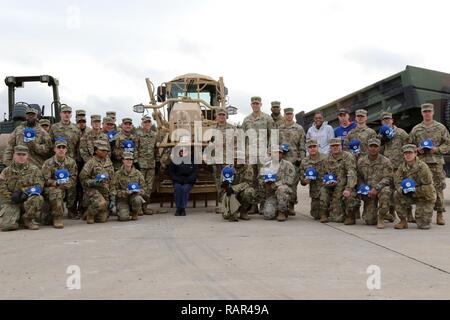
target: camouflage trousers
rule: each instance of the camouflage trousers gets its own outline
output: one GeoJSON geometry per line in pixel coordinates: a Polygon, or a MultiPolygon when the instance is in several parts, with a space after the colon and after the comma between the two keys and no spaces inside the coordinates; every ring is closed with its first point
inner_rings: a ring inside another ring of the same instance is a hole
{"type": "Polygon", "coordinates": [[[309,195],[311,199],[310,210],[310,215],[315,219],[319,219],[320,217],[320,186],[314,186],[310,184],[309,187],[309,195]]]}
{"type": "Polygon", "coordinates": [[[147,193],[142,197],[144,198],[146,202],[150,204],[150,199],[153,188],[155,177],[155,168],[150,168],[146,169],[142,169],[140,170],[144,177],[146,185],[145,188],[147,191],[147,193]]]}
{"type": "Polygon", "coordinates": [[[119,197],[117,206],[118,214],[118,220],[121,221],[128,221],[130,218],[130,210],[133,215],[142,215],[142,207],[145,202],[144,198],[141,195],[137,194],[132,194],[134,195],[130,195],[125,198],[120,198],[119,197]]]}
{"type": "Polygon", "coordinates": [[[25,219],[30,220],[40,217],[41,213],[41,209],[44,201],[42,196],[35,195],[28,198],[23,204],[5,203],[2,208],[0,214],[2,217],[2,222],[1,229],[8,229],[13,228],[19,223],[21,216],[25,219]]]}
{"type": "Polygon", "coordinates": [[[290,204],[293,203],[294,195],[293,189],[286,185],[280,185],[282,186],[278,186],[274,193],[275,194],[276,202],[276,208],[278,212],[288,213],[290,204]]]}
{"type": "Polygon", "coordinates": [[[41,224],[47,225],[51,225],[53,222],[53,218],[62,217],[64,213],[64,202],[67,197],[67,191],[57,188],[46,188],[44,193],[46,202],[44,204],[42,212],[39,220],[41,224]]]}
{"type": "Polygon", "coordinates": [[[221,187],[222,181],[222,177],[221,173],[224,167],[224,165],[214,165],[213,167],[213,171],[215,179],[216,189],[217,187],[217,198],[220,202],[223,196],[223,190],[221,187]]]}
{"type": "Polygon", "coordinates": [[[368,196],[361,197],[363,202],[364,202],[364,206],[362,218],[367,225],[376,225],[378,221],[378,217],[385,219],[384,218],[389,211],[390,201],[391,195],[391,191],[390,187],[383,187],[375,199],[368,196]]]}
{"type": "Polygon", "coordinates": [[[352,190],[350,197],[347,198],[343,197],[343,191],[346,189],[343,187],[337,186],[333,188],[322,186],[320,192],[320,216],[324,215],[329,217],[330,221],[340,223],[344,222],[346,216],[350,214],[352,210],[357,210],[360,205],[360,200],[358,199],[354,190],[352,190]]]}
{"type": "Polygon", "coordinates": [[[433,208],[435,204],[435,201],[431,201],[419,200],[413,197],[408,197],[398,192],[395,192],[395,196],[396,212],[400,219],[407,218],[407,208],[414,204],[416,205],[415,215],[415,219],[418,227],[422,227],[427,226],[431,223],[433,212],[433,208]]]}
{"type": "Polygon", "coordinates": [[[430,169],[432,173],[433,179],[433,184],[435,188],[437,196],[436,201],[434,208],[435,211],[440,212],[445,212],[444,200],[444,196],[443,191],[446,187],[445,178],[445,173],[442,164],[427,164],[430,169]]]}
{"type": "Polygon", "coordinates": [[[92,188],[87,188],[85,191],[85,195],[87,198],[87,202],[88,206],[86,212],[86,217],[94,217],[96,222],[106,222],[108,218],[109,200],[109,194],[103,194],[96,189],[92,188]]]}

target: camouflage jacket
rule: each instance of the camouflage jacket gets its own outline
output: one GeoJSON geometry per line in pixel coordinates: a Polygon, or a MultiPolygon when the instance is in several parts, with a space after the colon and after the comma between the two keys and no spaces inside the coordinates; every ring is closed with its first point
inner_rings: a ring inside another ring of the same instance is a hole
{"type": "Polygon", "coordinates": [[[10,166],[4,169],[0,174],[0,197],[3,202],[7,203],[11,203],[11,196],[13,192],[18,190],[25,191],[26,188],[38,185],[43,189],[44,187],[44,179],[41,170],[37,167],[31,163],[23,165],[18,164],[13,162],[10,166]]]}
{"type": "Polygon", "coordinates": [[[357,178],[356,161],[353,155],[346,151],[343,151],[335,158],[331,153],[327,158],[325,162],[326,166],[326,172],[335,174],[338,182],[337,187],[342,188],[349,188],[353,189],[357,183],[357,178]]]}
{"type": "Polygon", "coordinates": [[[67,126],[61,122],[57,123],[52,125],[49,132],[53,142],[55,141],[55,138],[64,137],[67,141],[68,148],[67,155],[73,159],[77,159],[78,155],[77,156],[81,133],[77,126],[70,122],[67,126]]]}
{"type": "Polygon", "coordinates": [[[147,133],[143,130],[139,130],[137,137],[138,142],[137,157],[140,168],[145,169],[150,169],[155,168],[155,163],[159,155],[157,151],[159,150],[156,147],[157,140],[157,136],[155,132],[150,129],[147,133]]]}
{"type": "MultiPolygon", "coordinates": [[[[251,114],[245,118],[242,125],[242,129],[246,132],[251,129],[255,130],[256,137],[258,141],[263,139],[263,136],[260,136],[260,130],[265,130],[267,134],[266,136],[267,140],[266,146],[270,146],[270,137],[271,131],[274,127],[274,123],[271,116],[263,112],[261,112],[260,116],[256,117],[256,118],[251,114]]],[[[258,146],[259,149],[259,143],[258,146]]]]}
{"type": "Polygon", "coordinates": [[[362,155],[366,155],[367,153],[367,144],[368,140],[373,138],[377,138],[377,136],[376,132],[372,129],[366,126],[365,128],[361,128],[357,127],[351,130],[346,137],[344,143],[344,150],[348,151],[349,150],[348,145],[349,142],[354,139],[358,140],[361,142],[360,147],[360,154],[362,155]]]}
{"type": "Polygon", "coordinates": [[[234,131],[235,127],[231,124],[227,123],[223,125],[216,124],[211,129],[215,129],[211,137],[210,144],[214,145],[211,155],[214,158],[217,154],[218,159],[213,158],[207,163],[214,164],[214,163],[219,164],[227,164],[227,152],[229,152],[231,158],[232,154],[230,152],[235,151],[231,148],[227,148],[229,141],[233,141],[234,131]],[[222,155],[218,152],[215,151],[220,149],[222,149],[222,155]],[[221,137],[218,138],[219,133],[221,137]],[[229,135],[227,138],[227,134],[229,135]]]}
{"type": "MultiPolygon", "coordinates": [[[[113,152],[113,160],[117,162],[121,162],[124,149],[122,145],[122,142],[126,140],[131,140],[133,141],[135,145],[133,149],[132,153],[136,155],[136,151],[139,150],[138,137],[131,133],[126,134],[122,129],[116,136],[115,140],[115,144],[113,152]]],[[[134,162],[138,161],[137,160],[136,157],[134,162]]]]}
{"type": "Polygon", "coordinates": [[[393,177],[393,170],[391,161],[386,157],[380,154],[375,161],[371,161],[368,156],[364,156],[360,157],[357,163],[358,184],[366,184],[373,188],[377,189],[379,191],[383,188],[391,185],[393,177]]]}
{"type": "Polygon", "coordinates": [[[444,125],[436,121],[435,120],[431,126],[426,126],[423,122],[415,126],[410,133],[410,142],[418,147],[422,141],[427,139],[431,139],[433,141],[433,145],[438,148],[438,152],[434,154],[429,153],[419,154],[419,158],[426,163],[431,163],[444,164],[443,154],[446,154],[450,152],[450,136],[448,131],[444,125]]]}
{"type": "Polygon", "coordinates": [[[62,162],[58,162],[55,155],[49,159],[44,162],[42,169],[42,174],[44,178],[46,187],[52,186],[56,183],[55,172],[60,169],[65,169],[70,172],[70,177],[69,181],[65,186],[66,188],[70,188],[76,185],[78,172],[77,167],[75,160],[71,158],[66,156],[65,160],[62,162]]]}
{"type": "Polygon", "coordinates": [[[294,122],[295,123],[289,125],[285,123],[279,127],[279,144],[289,144],[289,152],[285,155],[285,159],[291,162],[291,163],[295,163],[297,160],[301,161],[306,156],[305,137],[305,132],[302,126],[294,122]]]}
{"type": "Polygon", "coordinates": [[[392,140],[388,140],[384,141],[380,135],[378,137],[382,143],[381,149],[380,153],[391,160],[392,165],[394,170],[395,170],[400,166],[403,161],[403,153],[402,148],[404,145],[409,143],[409,135],[403,129],[393,126],[395,134],[392,140]]]}
{"type": "Polygon", "coordinates": [[[94,141],[99,140],[105,141],[108,142],[108,147],[109,145],[109,141],[107,135],[100,130],[99,132],[95,132],[94,130],[90,130],[89,132],[82,136],[80,140],[79,149],[79,153],[82,159],[85,163],[89,161],[94,155],[94,141]]]}
{"type": "Polygon", "coordinates": [[[310,190],[310,197],[317,198],[320,194],[320,189],[322,185],[322,180],[326,172],[326,163],[327,155],[319,153],[319,159],[313,159],[309,156],[307,156],[302,160],[301,165],[299,169],[299,178],[304,181],[304,174],[307,169],[311,168],[315,168],[319,175],[316,180],[311,180],[309,184],[310,190]]]}
{"type": "Polygon", "coordinates": [[[246,189],[247,189],[253,185],[254,175],[253,169],[251,166],[247,165],[233,165],[228,167],[234,168],[233,169],[235,173],[234,179],[231,185],[234,191],[234,192],[238,193],[246,189]]]}
{"type": "Polygon", "coordinates": [[[114,186],[117,193],[117,198],[128,198],[130,194],[128,192],[128,184],[134,182],[139,183],[141,189],[141,193],[148,192],[145,188],[145,179],[142,173],[138,170],[133,167],[130,172],[127,172],[123,166],[114,174],[114,186]]]}
{"type": "Polygon", "coordinates": [[[276,117],[273,113],[271,116],[273,120],[274,124],[274,126],[273,128],[275,129],[280,128],[278,127],[285,123],[285,118],[280,114],[277,116],[276,117]]]}
{"type": "Polygon", "coordinates": [[[22,145],[29,147],[29,162],[40,168],[44,162],[48,157],[52,150],[52,146],[51,139],[48,133],[37,124],[34,128],[36,132],[36,138],[34,142],[34,148],[28,143],[24,142],[24,129],[27,128],[26,122],[21,123],[11,134],[9,138],[7,147],[3,156],[3,161],[6,166],[11,165],[15,146],[22,145]]]}
{"type": "Polygon", "coordinates": [[[400,194],[402,194],[401,183],[404,179],[408,178],[413,180],[416,184],[416,190],[414,198],[420,201],[435,201],[436,197],[436,192],[433,184],[432,173],[427,164],[420,159],[416,158],[414,162],[411,166],[404,162],[401,164],[394,177],[395,190],[400,194]]]}
{"type": "Polygon", "coordinates": [[[115,188],[113,183],[114,175],[114,168],[112,163],[110,159],[108,158],[102,160],[95,156],[94,156],[85,164],[80,174],[80,179],[82,184],[84,188],[94,188],[98,190],[103,194],[115,195],[115,188]],[[89,187],[88,184],[94,180],[98,174],[106,174],[110,177],[107,180],[97,186],[93,187],[89,187]]]}
{"type": "MultiPolygon", "coordinates": [[[[294,189],[296,181],[297,181],[296,176],[296,170],[293,164],[286,160],[282,159],[278,162],[269,161],[265,166],[263,170],[267,172],[268,171],[272,172],[277,174],[277,180],[275,183],[276,187],[283,185],[287,185],[289,187],[294,189]]],[[[261,179],[264,177],[261,175],[261,179]]]]}

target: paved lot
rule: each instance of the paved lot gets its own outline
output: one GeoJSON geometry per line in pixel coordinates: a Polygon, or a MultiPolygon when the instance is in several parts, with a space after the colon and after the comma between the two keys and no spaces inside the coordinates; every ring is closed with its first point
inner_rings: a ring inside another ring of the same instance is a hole
{"type": "MultiPolygon", "coordinates": [[[[210,299],[450,299],[450,217],[446,226],[433,225],[430,231],[418,230],[413,224],[405,231],[394,230],[391,223],[385,231],[364,225],[348,226],[331,223],[326,225],[313,221],[308,215],[309,205],[306,189],[300,188],[299,193],[300,204],[296,216],[283,223],[262,220],[261,216],[253,216],[250,222],[228,223],[212,212],[212,207],[188,210],[188,217],[175,217],[172,213],[145,217],[137,222],[120,223],[115,221],[89,226],[80,221],[65,221],[67,227],[60,231],[47,226],[36,232],[24,230],[0,234],[0,299],[7,299],[210,299]],[[72,265],[80,266],[81,273],[81,290],[66,289],[67,268],[72,265]],[[377,265],[381,272],[381,290],[368,290],[366,283],[368,278],[367,267],[377,265]]],[[[446,199],[450,199],[450,180],[447,181],[446,199]]],[[[446,208],[450,213],[450,200],[446,200],[446,208]]]]}

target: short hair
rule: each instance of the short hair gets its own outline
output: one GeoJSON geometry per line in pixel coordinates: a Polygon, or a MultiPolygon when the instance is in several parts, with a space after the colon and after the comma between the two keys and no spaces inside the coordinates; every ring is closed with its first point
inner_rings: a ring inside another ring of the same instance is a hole
{"type": "Polygon", "coordinates": [[[316,111],[314,114],[314,116],[318,115],[322,115],[320,116],[324,117],[324,115],[322,111],[316,111]]]}

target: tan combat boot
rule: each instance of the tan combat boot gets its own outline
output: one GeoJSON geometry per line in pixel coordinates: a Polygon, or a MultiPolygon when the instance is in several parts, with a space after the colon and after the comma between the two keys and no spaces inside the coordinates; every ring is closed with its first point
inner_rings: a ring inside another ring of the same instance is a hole
{"type": "Polygon", "coordinates": [[[281,222],[286,221],[289,214],[287,214],[283,212],[278,212],[277,219],[278,222],[281,222]]]}
{"type": "Polygon", "coordinates": [[[39,230],[39,226],[32,221],[32,219],[24,218],[24,226],[26,229],[33,230],[39,230]]]}
{"type": "Polygon", "coordinates": [[[384,221],[385,219],[384,217],[380,217],[379,215],[378,219],[377,228],[380,229],[384,229],[385,227],[384,221]]]}
{"type": "Polygon", "coordinates": [[[436,223],[438,225],[445,225],[445,221],[443,217],[443,212],[437,212],[436,223]]]}
{"type": "Polygon", "coordinates": [[[92,214],[90,209],[89,208],[86,212],[86,218],[87,224],[94,224],[95,222],[94,215],[92,214]]]}
{"type": "Polygon", "coordinates": [[[248,221],[249,219],[250,221],[250,216],[249,218],[248,213],[246,209],[241,207],[239,210],[240,215],[240,219],[248,221]]]}
{"type": "Polygon", "coordinates": [[[385,215],[384,220],[385,220],[392,223],[393,222],[395,221],[395,211],[394,214],[388,213],[385,215]]]}
{"type": "Polygon", "coordinates": [[[408,229],[408,223],[405,217],[401,217],[400,220],[400,222],[393,227],[396,229],[408,229]]]}
{"type": "Polygon", "coordinates": [[[320,217],[320,223],[327,223],[329,222],[328,218],[326,214],[321,214],[320,217]]]}
{"type": "Polygon", "coordinates": [[[53,227],[57,229],[61,229],[64,228],[63,221],[61,216],[54,216],[53,219],[53,227]]]}
{"type": "Polygon", "coordinates": [[[133,211],[131,218],[131,220],[136,221],[138,220],[139,213],[138,212],[134,213],[133,211]]]}
{"type": "Polygon", "coordinates": [[[349,213],[348,212],[346,219],[345,217],[344,225],[354,225],[356,223],[355,218],[355,212],[354,210],[350,210],[349,213]]]}

